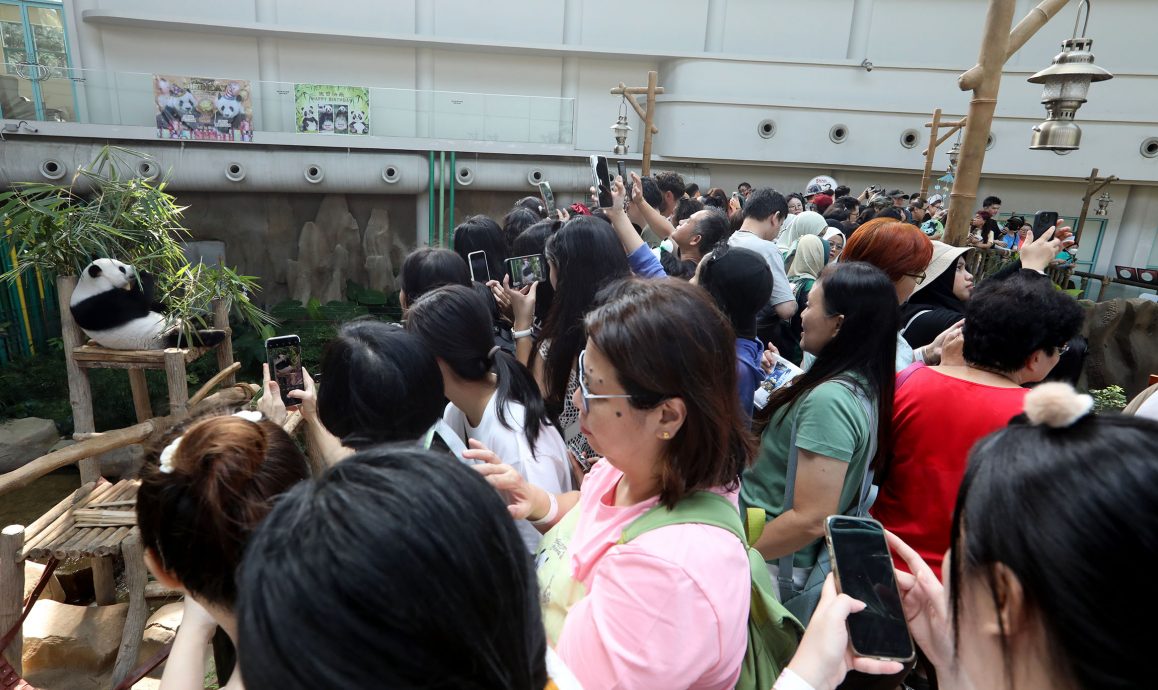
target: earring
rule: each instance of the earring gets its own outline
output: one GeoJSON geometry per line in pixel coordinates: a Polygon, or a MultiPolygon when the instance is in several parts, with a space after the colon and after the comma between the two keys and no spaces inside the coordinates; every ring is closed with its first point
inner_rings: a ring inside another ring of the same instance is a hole
{"type": "Polygon", "coordinates": [[[664,440],[669,440],[671,437],[671,433],[666,431],[661,434],[661,438],[664,440]]]}

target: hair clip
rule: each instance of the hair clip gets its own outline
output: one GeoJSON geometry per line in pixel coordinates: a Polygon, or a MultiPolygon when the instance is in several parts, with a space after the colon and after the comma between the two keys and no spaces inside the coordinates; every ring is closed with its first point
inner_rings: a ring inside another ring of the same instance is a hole
{"type": "Polygon", "coordinates": [[[241,418],[254,423],[262,422],[263,416],[261,412],[254,410],[244,410],[234,413],[232,416],[241,418]]]}
{"type": "Polygon", "coordinates": [[[182,436],[178,436],[169,443],[162,451],[159,458],[159,470],[163,473],[168,474],[174,472],[173,458],[179,447],[182,436]]]}
{"type": "Polygon", "coordinates": [[[1060,428],[1069,427],[1090,413],[1094,406],[1093,398],[1086,394],[1078,394],[1073,387],[1068,384],[1059,382],[1052,382],[1036,386],[1026,395],[1024,407],[1025,415],[1031,424],[1039,426],[1043,425],[1052,428],[1060,428]]]}

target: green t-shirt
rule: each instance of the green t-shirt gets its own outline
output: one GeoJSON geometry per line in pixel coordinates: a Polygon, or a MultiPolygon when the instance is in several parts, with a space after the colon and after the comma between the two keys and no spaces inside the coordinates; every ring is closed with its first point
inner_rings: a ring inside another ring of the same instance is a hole
{"type": "MultiPolygon", "coordinates": [[[[762,436],[756,463],[744,472],[740,492],[741,506],[765,509],[768,521],[784,512],[784,496],[793,417],[796,421],[796,446],[800,449],[849,463],[839,502],[838,512],[844,512],[853,505],[859,492],[864,471],[869,461],[871,423],[859,398],[843,383],[831,380],[821,384],[787,408],[776,411],[762,436]]],[[[796,553],[794,561],[796,567],[810,568],[818,557],[821,540],[817,540],[796,553]]],[[[876,402],[870,397],[871,406],[875,414],[876,402]]]]}

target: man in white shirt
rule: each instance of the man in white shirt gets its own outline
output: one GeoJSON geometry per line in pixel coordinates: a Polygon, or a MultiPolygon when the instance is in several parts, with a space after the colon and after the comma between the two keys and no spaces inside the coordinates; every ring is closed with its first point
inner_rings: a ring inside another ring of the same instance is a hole
{"type": "Polygon", "coordinates": [[[752,250],[764,257],[772,272],[773,284],[769,307],[761,313],[761,320],[772,318],[772,311],[778,320],[789,320],[796,313],[797,305],[787,278],[783,258],[775,241],[789,209],[784,196],[769,188],[751,191],[744,204],[743,211],[744,219],[741,227],[729,239],[729,245],[752,250]]]}

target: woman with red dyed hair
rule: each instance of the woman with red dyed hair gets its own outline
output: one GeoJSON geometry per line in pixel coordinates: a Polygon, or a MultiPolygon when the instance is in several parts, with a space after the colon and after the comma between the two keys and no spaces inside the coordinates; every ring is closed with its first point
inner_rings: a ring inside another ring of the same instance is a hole
{"type": "MultiPolygon", "coordinates": [[[[906,302],[919,284],[925,280],[925,270],[932,260],[933,248],[931,240],[915,226],[888,218],[880,218],[868,221],[856,230],[846,244],[841,257],[842,262],[862,261],[871,264],[881,269],[893,283],[899,305],[906,302]]],[[[899,373],[919,358],[929,364],[939,362],[940,350],[945,334],[940,335],[934,342],[915,353],[905,340],[898,333],[895,368],[899,373]]]]}

